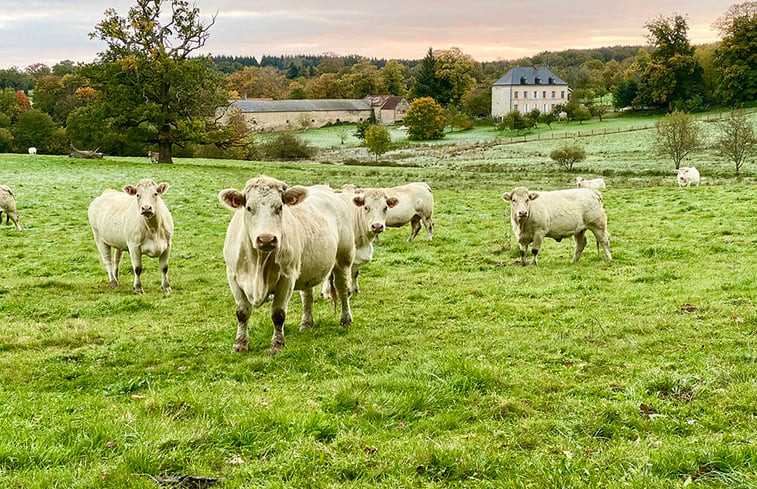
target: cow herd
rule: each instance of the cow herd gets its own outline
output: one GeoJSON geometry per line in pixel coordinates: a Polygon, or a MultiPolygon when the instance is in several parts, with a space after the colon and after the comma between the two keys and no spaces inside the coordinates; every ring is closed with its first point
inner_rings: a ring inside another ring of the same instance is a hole
{"type": "MultiPolygon", "coordinates": [[[[412,226],[407,242],[412,242],[424,225],[428,240],[432,240],[434,200],[431,189],[426,183],[417,182],[390,188],[359,188],[350,184],[334,190],[329,185],[291,186],[277,179],[261,175],[248,181],[242,190],[230,188],[219,192],[218,200],[233,213],[227,229],[223,252],[229,285],[235,301],[238,324],[233,351],[248,350],[248,321],[252,309],[270,301],[274,330],[269,353],[276,354],[285,344],[283,327],[289,302],[295,290],[300,291],[302,306],[301,330],[312,327],[315,290],[341,307],[340,323],[345,327],[353,323],[349,296],[359,292],[358,281],[359,269],[373,259],[373,244],[386,227],[412,226]]],[[[136,185],[126,185],[119,191],[108,189],[92,201],[87,211],[94,239],[111,287],[117,287],[119,267],[124,251],[128,251],[134,275],[133,291],[142,294],[142,255],[158,258],[164,293],[172,292],[167,275],[174,228],[172,216],[161,197],[169,188],[168,184],[142,178],[136,185]]],[[[520,265],[536,265],[538,253],[545,236],[557,240],[573,236],[575,242],[574,262],[579,260],[586,245],[586,230],[592,231],[607,261],[611,261],[610,240],[603,198],[597,188],[606,188],[603,179],[585,180],[578,176],[574,189],[536,192],[519,186],[500,196],[510,204],[511,225],[520,249],[520,265]],[[526,261],[529,245],[531,249],[531,261],[526,261]]],[[[20,232],[14,194],[9,187],[0,184],[0,220],[4,211],[20,232]]],[[[678,170],[679,185],[699,185],[699,173],[694,167],[678,170]]]]}

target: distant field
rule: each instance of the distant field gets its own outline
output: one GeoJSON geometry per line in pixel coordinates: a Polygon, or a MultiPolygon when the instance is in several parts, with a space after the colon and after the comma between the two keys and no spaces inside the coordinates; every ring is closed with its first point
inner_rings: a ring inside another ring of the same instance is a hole
{"type": "MultiPolygon", "coordinates": [[[[155,488],[154,479],[185,474],[224,478],[219,488],[380,487],[595,488],[757,487],[757,256],[755,166],[751,163],[740,181],[707,150],[691,157],[705,179],[701,188],[680,189],[675,184],[670,164],[649,152],[650,130],[582,139],[590,156],[573,175],[561,172],[547,159],[552,143],[423,145],[384,158],[399,167],[179,159],[175,165],[150,165],[145,158],[109,158],[98,162],[46,156],[0,155],[0,181],[16,191],[24,233],[0,225],[0,488],[155,488]],[[229,212],[217,202],[217,192],[262,173],[296,184],[385,186],[424,179],[436,190],[435,239],[406,243],[408,228],[387,230],[371,264],[361,268],[361,293],[351,299],[355,325],[342,329],[330,303],[316,303],[316,329],[298,333],[300,303],[292,299],[286,324],[287,348],[274,358],[266,354],[272,331],[268,304],[252,313],[249,354],[230,353],[237,326],[221,253],[229,212]],[[172,184],[165,197],[177,227],[169,274],[174,293],[162,294],[157,260],[145,258],[142,297],[131,293],[128,259],[122,265],[122,286],[110,290],[87,223],[86,207],[103,189],[133,183],[144,176],[172,184]],[[572,240],[545,240],[538,268],[509,266],[518,256],[501,193],[521,183],[538,190],[566,187],[576,175],[603,175],[610,186],[604,193],[615,262],[606,265],[597,255],[592,237],[580,263],[570,264],[572,240]]],[[[329,149],[316,157],[317,161],[346,158],[329,149]]]]}

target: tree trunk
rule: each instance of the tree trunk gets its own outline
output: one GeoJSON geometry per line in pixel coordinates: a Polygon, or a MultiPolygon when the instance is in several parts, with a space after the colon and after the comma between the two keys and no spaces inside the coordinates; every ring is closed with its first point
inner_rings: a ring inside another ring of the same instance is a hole
{"type": "Polygon", "coordinates": [[[170,127],[168,125],[164,125],[160,130],[158,136],[158,148],[159,154],[158,163],[164,163],[171,164],[173,163],[172,156],[172,144],[169,138],[170,127]]]}

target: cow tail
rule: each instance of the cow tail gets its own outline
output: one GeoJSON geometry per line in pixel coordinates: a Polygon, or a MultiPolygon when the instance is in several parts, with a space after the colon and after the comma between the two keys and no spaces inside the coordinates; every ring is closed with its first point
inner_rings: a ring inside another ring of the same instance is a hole
{"type": "Polygon", "coordinates": [[[337,310],[337,304],[338,298],[337,291],[335,285],[334,278],[334,274],[333,269],[328,278],[328,294],[331,301],[334,309],[335,314],[337,310]]]}

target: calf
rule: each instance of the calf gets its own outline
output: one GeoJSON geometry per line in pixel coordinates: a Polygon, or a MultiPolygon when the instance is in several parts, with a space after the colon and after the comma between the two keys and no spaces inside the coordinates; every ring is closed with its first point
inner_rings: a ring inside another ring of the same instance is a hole
{"type": "Polygon", "coordinates": [[[14,222],[17,231],[21,231],[22,229],[20,225],[16,206],[15,195],[9,187],[5,185],[0,185],[0,221],[2,217],[2,212],[6,212],[6,224],[8,224],[9,220],[14,222]]]}
{"type": "Polygon", "coordinates": [[[503,194],[501,199],[510,202],[512,228],[518,242],[521,253],[520,264],[526,265],[526,253],[531,243],[533,257],[530,264],[537,265],[537,255],[544,237],[549,237],[559,241],[565,237],[574,236],[576,245],[573,262],[578,261],[586,244],[585,230],[589,229],[595,236],[599,245],[603,247],[605,260],[611,261],[609,242],[610,235],[607,231],[607,219],[601,195],[596,189],[572,189],[548,192],[530,192],[524,187],[516,187],[512,192],[503,194]]]}
{"type": "Polygon", "coordinates": [[[110,189],[106,190],[89,205],[88,218],[101,259],[109,277],[111,287],[118,286],[118,272],[123,251],[129,252],[134,273],[134,292],[140,294],[144,292],[141,282],[142,264],[142,254],[152,257],[158,257],[162,276],[162,289],[167,293],[172,292],[167,278],[168,264],[174,227],[171,214],[160,196],[169,188],[168,183],[156,184],[152,179],[141,179],[136,186],[130,185],[123,186],[123,192],[110,189]]]}
{"type": "Polygon", "coordinates": [[[351,210],[343,200],[327,187],[290,187],[284,182],[265,176],[259,176],[248,181],[243,190],[226,189],[219,192],[219,201],[235,212],[228,227],[223,251],[229,284],[236,303],[238,326],[233,351],[248,351],[248,332],[247,323],[253,306],[258,307],[272,296],[271,317],[274,327],[270,350],[272,356],[285,346],[283,326],[289,301],[294,290],[300,290],[303,307],[301,330],[313,326],[313,287],[329,277],[330,293],[333,300],[341,302],[341,325],[346,326],[353,322],[349,302],[350,272],[355,254],[355,240],[350,218],[351,210]]]}
{"type": "Polygon", "coordinates": [[[676,170],[677,176],[677,181],[680,187],[699,186],[700,182],[700,174],[698,170],[694,167],[681,167],[676,170]]]}
{"type": "Polygon", "coordinates": [[[588,180],[581,177],[576,177],[575,181],[576,183],[576,187],[581,188],[606,188],[605,181],[601,178],[592,179],[588,180]]]}

